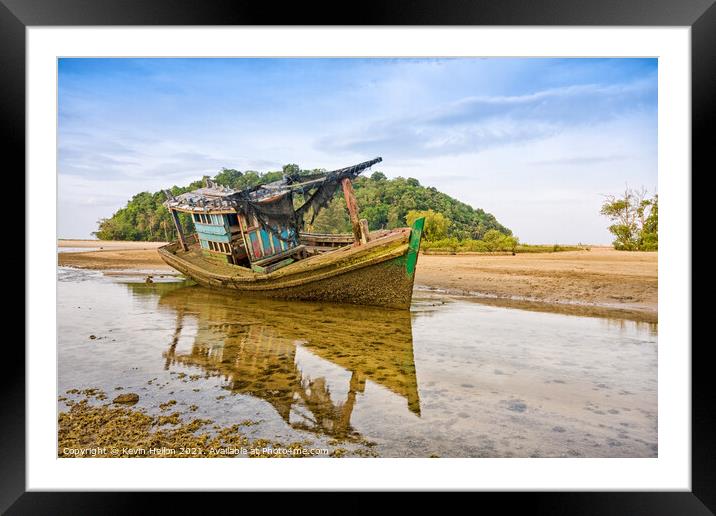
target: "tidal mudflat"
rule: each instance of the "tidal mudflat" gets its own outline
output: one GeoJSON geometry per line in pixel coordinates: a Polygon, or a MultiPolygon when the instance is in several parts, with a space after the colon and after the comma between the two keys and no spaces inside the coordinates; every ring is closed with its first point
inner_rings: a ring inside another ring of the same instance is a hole
{"type": "Polygon", "coordinates": [[[592,317],[484,303],[417,291],[410,312],[356,306],[270,301],[236,297],[198,287],[171,276],[155,276],[150,284],[141,275],[113,274],[61,267],[58,272],[58,384],[59,456],[89,456],[72,450],[101,448],[119,444],[131,450],[153,448],[162,456],[173,456],[178,446],[192,450],[183,456],[238,456],[221,450],[298,448],[321,451],[318,456],[410,457],[657,457],[657,324],[617,318],[592,317]]]}
{"type": "MultiPolygon", "coordinates": [[[[475,297],[488,301],[494,299],[550,305],[552,310],[656,322],[658,318],[658,253],[619,251],[605,247],[593,247],[588,251],[506,254],[498,255],[487,253],[476,254],[464,253],[453,255],[421,254],[416,272],[416,285],[446,294],[475,297]]],[[[155,252],[162,242],[132,242],[89,240],[58,240],[58,249],[63,252],[58,256],[59,265],[98,270],[125,270],[142,269],[175,273],[155,252]]]]}

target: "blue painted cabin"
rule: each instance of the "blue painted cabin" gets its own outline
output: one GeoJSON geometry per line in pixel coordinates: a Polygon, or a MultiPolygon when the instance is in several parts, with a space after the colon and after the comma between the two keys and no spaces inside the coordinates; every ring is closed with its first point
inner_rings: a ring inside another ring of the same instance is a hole
{"type": "Polygon", "coordinates": [[[193,212],[192,217],[200,247],[208,254],[234,264],[242,264],[247,265],[268,263],[280,259],[298,246],[298,239],[295,230],[286,226],[274,228],[281,238],[263,228],[254,217],[249,220],[243,214],[229,213],[211,213],[193,212]]]}

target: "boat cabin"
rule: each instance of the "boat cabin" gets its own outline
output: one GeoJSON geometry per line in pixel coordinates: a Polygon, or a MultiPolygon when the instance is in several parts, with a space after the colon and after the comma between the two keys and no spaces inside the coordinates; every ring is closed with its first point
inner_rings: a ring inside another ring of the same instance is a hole
{"type": "Polygon", "coordinates": [[[383,160],[377,159],[328,173],[311,176],[290,176],[278,181],[242,190],[236,190],[218,185],[206,178],[204,187],[175,196],[165,190],[167,199],[164,203],[172,215],[182,250],[188,253],[190,246],[198,246],[206,256],[224,263],[250,268],[256,272],[270,272],[308,256],[316,249],[316,240],[342,240],[340,236],[316,236],[305,245],[301,243],[300,234],[304,218],[311,209],[314,214],[328,203],[338,188],[342,186],[353,226],[353,240],[355,245],[366,243],[370,238],[366,221],[359,221],[351,180],[366,169],[383,160]],[[196,234],[186,239],[178,216],[180,212],[189,214],[196,234]],[[294,192],[300,192],[303,196],[303,205],[294,208],[294,192]]]}
{"type": "MultiPolygon", "coordinates": [[[[232,197],[236,194],[235,190],[216,186],[209,182],[209,186],[172,198],[171,209],[175,219],[177,211],[190,214],[195,231],[195,239],[205,255],[221,262],[248,267],[260,272],[265,272],[267,268],[276,269],[279,261],[282,266],[295,261],[303,247],[299,244],[297,228],[292,226],[291,221],[276,222],[266,228],[261,222],[257,213],[241,213],[232,205],[232,197]]],[[[270,204],[278,199],[268,199],[262,204],[270,204]]],[[[187,239],[182,234],[179,241],[187,239]]],[[[177,228],[181,229],[177,219],[177,228]]],[[[185,241],[184,246],[188,247],[185,241]]]]}

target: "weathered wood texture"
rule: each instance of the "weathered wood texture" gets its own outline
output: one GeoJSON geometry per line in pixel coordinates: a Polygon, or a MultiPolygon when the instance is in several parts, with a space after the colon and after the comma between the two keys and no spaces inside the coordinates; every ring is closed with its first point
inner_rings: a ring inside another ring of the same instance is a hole
{"type": "Polygon", "coordinates": [[[180,221],[178,215],[176,211],[172,209],[171,211],[173,222],[174,222],[180,244],[183,250],[187,251],[188,247],[180,221]]]}
{"type": "Polygon", "coordinates": [[[360,219],[360,223],[362,235],[362,239],[364,239],[366,244],[371,238],[367,219],[360,219]]]}
{"type": "Polygon", "coordinates": [[[365,244],[367,240],[366,236],[364,236],[360,221],[358,215],[358,208],[356,199],[351,180],[348,178],[344,178],[341,182],[353,232],[354,238],[356,245],[365,244]]]}

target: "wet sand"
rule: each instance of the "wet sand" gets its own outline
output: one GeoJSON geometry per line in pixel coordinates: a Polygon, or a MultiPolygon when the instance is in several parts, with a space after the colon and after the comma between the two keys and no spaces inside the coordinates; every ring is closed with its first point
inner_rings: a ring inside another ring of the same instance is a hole
{"type": "Polygon", "coordinates": [[[552,253],[537,253],[510,255],[421,255],[416,274],[416,284],[442,290],[448,293],[536,302],[548,304],[587,306],[643,313],[646,318],[655,320],[658,306],[658,266],[657,253],[617,251],[607,247],[594,247],[587,251],[572,251],[552,253]]]}
{"type": "Polygon", "coordinates": [[[650,457],[658,456],[657,325],[621,319],[586,317],[496,306],[418,290],[410,311],[398,311],[387,318],[383,308],[269,300],[229,296],[173,278],[148,284],[131,272],[118,275],[63,267],[58,270],[58,456],[159,456],[242,457],[234,449],[258,450],[259,456],[276,456],[263,448],[321,450],[329,457],[650,457]]]}
{"type": "Polygon", "coordinates": [[[68,266],[87,269],[104,270],[126,270],[131,269],[176,272],[162,261],[155,249],[165,244],[164,242],[107,241],[91,240],[57,240],[61,252],[63,248],[71,248],[72,251],[58,253],[58,265],[63,266],[68,266]]]}
{"type": "MultiPolygon", "coordinates": [[[[573,251],[553,253],[535,253],[511,255],[420,255],[416,276],[416,286],[452,294],[552,305],[624,311],[645,320],[656,321],[658,302],[658,268],[657,253],[624,252],[605,247],[593,247],[588,251],[573,251]]],[[[58,254],[59,265],[98,270],[122,270],[137,269],[169,272],[174,271],[162,261],[155,249],[164,243],[152,242],[126,242],[83,240],[58,240],[59,248],[73,248],[73,252],[62,252],[58,254]],[[77,248],[88,249],[77,252],[77,248]]]]}

